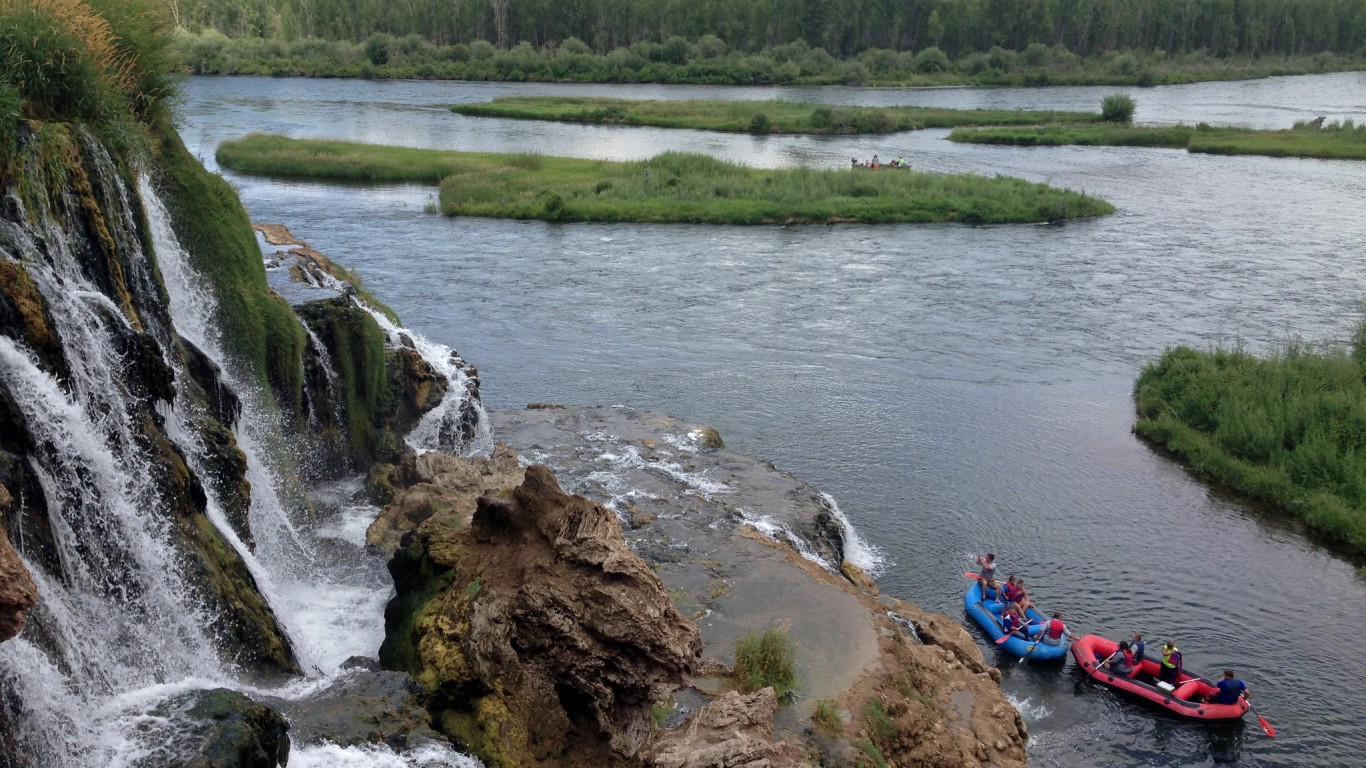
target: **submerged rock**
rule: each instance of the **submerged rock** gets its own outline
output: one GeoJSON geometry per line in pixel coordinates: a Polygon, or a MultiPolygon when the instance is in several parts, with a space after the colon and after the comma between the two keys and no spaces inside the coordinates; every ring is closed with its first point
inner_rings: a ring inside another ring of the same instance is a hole
{"type": "Polygon", "coordinates": [[[333,744],[351,746],[366,744],[385,744],[400,753],[432,741],[444,741],[430,726],[430,716],[418,699],[418,689],[407,673],[362,669],[353,669],[322,690],[297,700],[272,702],[290,721],[292,740],[299,745],[333,744]]]}
{"type": "Polygon", "coordinates": [[[530,466],[516,489],[483,493],[467,527],[456,510],[438,511],[420,525],[391,564],[399,593],[387,613],[388,635],[380,656],[387,666],[410,669],[426,690],[442,731],[464,744],[492,766],[617,765],[636,754],[652,734],[651,708],[687,682],[702,646],[696,628],[678,612],[657,576],[625,543],[617,517],[601,505],[563,492],[545,466],[530,466]]]}
{"type": "Polygon", "coordinates": [[[139,768],[162,768],[173,765],[183,768],[275,768],[287,765],[290,747],[289,724],[279,712],[238,692],[222,688],[197,691],[179,696],[163,704],[152,712],[157,719],[141,729],[141,736],[149,745],[148,756],[139,762],[139,768]]]}

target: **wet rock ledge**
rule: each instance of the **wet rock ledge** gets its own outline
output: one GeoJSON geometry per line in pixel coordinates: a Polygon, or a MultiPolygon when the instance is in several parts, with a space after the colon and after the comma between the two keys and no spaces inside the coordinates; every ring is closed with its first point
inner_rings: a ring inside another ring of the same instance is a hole
{"type": "Polygon", "coordinates": [[[882,594],[856,564],[846,560],[843,521],[829,497],[766,464],[724,449],[716,432],[630,409],[541,407],[492,413],[501,443],[491,456],[466,459],[431,453],[375,468],[371,485],[391,500],[371,530],[371,545],[391,550],[397,595],[389,606],[382,664],[412,674],[437,728],[496,768],[519,766],[1000,766],[1025,765],[1025,726],[960,622],[882,594]],[[795,649],[798,687],[780,699],[771,688],[745,693],[732,673],[737,637],[772,627],[786,632],[795,649]]]}

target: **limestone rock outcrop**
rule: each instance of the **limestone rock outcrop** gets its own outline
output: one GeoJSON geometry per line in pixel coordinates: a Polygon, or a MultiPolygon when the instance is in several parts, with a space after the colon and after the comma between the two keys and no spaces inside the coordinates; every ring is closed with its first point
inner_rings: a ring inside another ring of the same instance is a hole
{"type": "Polygon", "coordinates": [[[650,764],[659,768],[710,768],[717,765],[738,768],[811,768],[804,751],[799,745],[773,741],[773,720],[778,708],[777,699],[772,688],[765,688],[746,697],[732,690],[703,707],[683,726],[664,735],[651,747],[654,754],[650,764]]]}
{"type": "Polygon", "coordinates": [[[617,517],[602,505],[563,492],[546,466],[527,467],[523,482],[510,491],[483,493],[467,527],[456,509],[438,511],[421,524],[390,564],[399,593],[387,612],[388,635],[380,657],[388,667],[410,670],[425,688],[442,731],[478,754],[491,768],[554,765],[604,766],[638,764],[634,757],[652,734],[651,708],[687,682],[703,645],[695,626],[678,612],[659,578],[625,543],[617,517]]]}
{"type": "Polygon", "coordinates": [[[366,543],[390,555],[398,548],[401,537],[435,514],[442,513],[462,527],[468,524],[475,511],[476,501],[485,491],[514,488],[522,483],[524,471],[511,449],[505,444],[498,444],[489,457],[476,457],[468,460],[437,452],[405,457],[398,464],[380,468],[372,474],[372,486],[382,477],[389,488],[390,501],[367,529],[366,543]],[[394,483],[405,489],[400,495],[392,496],[394,483]]]}

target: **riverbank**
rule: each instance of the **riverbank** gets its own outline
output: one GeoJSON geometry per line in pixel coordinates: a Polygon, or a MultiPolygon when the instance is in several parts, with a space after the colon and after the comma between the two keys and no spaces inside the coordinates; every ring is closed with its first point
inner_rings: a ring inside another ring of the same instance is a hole
{"type": "Polygon", "coordinates": [[[1072,85],[1143,86],[1248,79],[1366,69],[1366,59],[1328,53],[1248,56],[1214,56],[1204,50],[1182,53],[1143,50],[1107,51],[1086,58],[1058,45],[1030,44],[1021,52],[997,47],[987,51],[966,50],[953,57],[934,45],[903,51],[873,48],[843,59],[821,48],[793,42],[752,52],[729,49],[718,40],[671,38],[665,43],[645,42],[596,53],[577,39],[539,48],[524,43],[505,51],[483,40],[439,46],[413,35],[399,38],[379,33],[362,42],[308,38],[289,40],[254,37],[228,37],[212,29],[197,34],[181,30],[173,48],[184,71],[199,75],[248,75],[525,82],[636,83],[751,85],[860,85],[898,87],[974,86],[1034,87],[1072,85]]]}
{"type": "Polygon", "coordinates": [[[507,96],[489,102],[456,104],[450,110],[464,116],[513,118],[591,124],[647,126],[730,132],[833,135],[895,132],[933,128],[949,128],[969,126],[1015,126],[1060,123],[1082,123],[1102,120],[1100,113],[1051,110],[954,109],[910,106],[888,107],[844,107],[783,100],[755,101],[698,100],[670,101],[583,97],[535,96],[507,96]]]}
{"type": "Polygon", "coordinates": [[[1366,554],[1366,412],[1366,331],[1358,328],[1355,349],[1316,351],[1295,345],[1272,357],[1258,358],[1239,350],[1199,351],[1185,347],[1171,349],[1141,372],[1135,391],[1138,414],[1135,433],[1175,454],[1192,471],[1253,499],[1267,503],[1298,518],[1337,547],[1357,555],[1366,554]]]}
{"type": "Polygon", "coordinates": [[[1357,125],[1350,119],[1325,125],[1301,122],[1286,130],[1261,130],[1200,123],[1196,126],[1080,125],[1013,127],[955,130],[947,137],[952,141],[967,143],[1030,146],[1093,145],[1183,148],[1193,153],[1332,159],[1366,160],[1366,125],[1357,125]]]}
{"type": "Polygon", "coordinates": [[[665,153],[641,162],[612,162],[527,154],[461,153],[254,134],[220,144],[215,157],[224,168],[262,176],[354,182],[440,183],[440,211],[447,215],[566,221],[744,224],[861,222],[868,223],[1034,223],[1103,215],[1115,211],[1108,202],[1075,192],[1013,178],[921,173],[908,170],[839,169],[753,169],[694,154],[665,153]]]}

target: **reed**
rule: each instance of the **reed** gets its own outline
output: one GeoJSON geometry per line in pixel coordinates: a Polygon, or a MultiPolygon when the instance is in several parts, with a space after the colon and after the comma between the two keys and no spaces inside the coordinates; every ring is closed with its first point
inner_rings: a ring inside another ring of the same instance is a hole
{"type": "Polygon", "coordinates": [[[1211,126],[1202,122],[1196,126],[1062,125],[954,130],[948,138],[960,142],[1024,146],[1095,145],[1183,148],[1191,152],[1214,154],[1366,160],[1366,126],[1358,126],[1349,121],[1321,126],[1308,123],[1284,130],[1266,130],[1211,126]]]}
{"type": "Polygon", "coordinates": [[[1170,349],[1140,374],[1135,392],[1138,417],[1134,432],[1172,452],[1196,472],[1242,494],[1294,515],[1337,546],[1355,553],[1366,553],[1366,367],[1366,332],[1359,327],[1355,349],[1315,349],[1296,343],[1260,359],[1239,349],[1199,351],[1185,347],[1170,349]]]}
{"type": "Polygon", "coordinates": [[[765,101],[684,100],[680,101],[639,100],[588,97],[510,96],[483,103],[457,104],[450,109],[465,116],[495,117],[595,124],[635,125],[733,132],[797,134],[848,134],[887,133],[928,128],[1076,123],[1101,120],[1100,113],[1036,110],[953,109],[911,106],[887,107],[852,107],[777,100],[765,101]]]}
{"type": "Polygon", "coordinates": [[[665,153],[645,161],[615,162],[544,156],[448,152],[254,134],[219,146],[216,157],[223,167],[256,175],[336,181],[440,183],[440,208],[445,214],[562,221],[682,222],[727,224],[866,222],[952,222],[975,223],[1043,222],[1113,213],[1109,203],[1075,192],[1012,178],[920,173],[907,170],[838,169],[754,169],[695,154],[665,153]]]}

